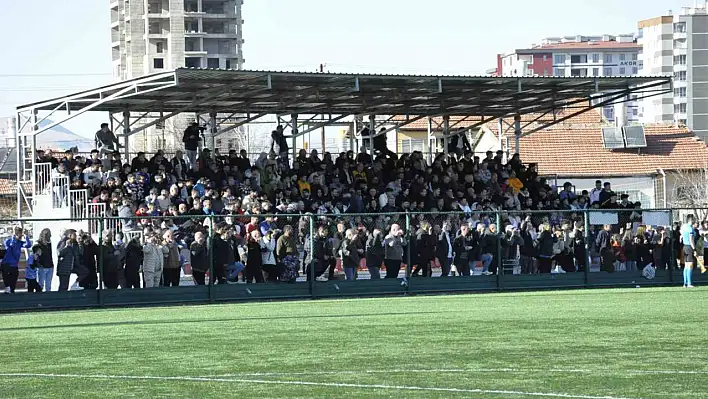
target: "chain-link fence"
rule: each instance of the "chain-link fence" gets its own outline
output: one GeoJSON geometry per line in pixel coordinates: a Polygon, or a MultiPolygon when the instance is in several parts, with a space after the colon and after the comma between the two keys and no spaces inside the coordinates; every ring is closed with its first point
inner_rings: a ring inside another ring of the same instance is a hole
{"type": "Polygon", "coordinates": [[[7,220],[0,229],[4,244],[3,281],[5,291],[62,291],[70,294],[55,293],[31,296],[0,295],[0,307],[30,307],[45,304],[52,295],[65,295],[51,306],[74,306],[75,291],[82,291],[80,304],[90,306],[129,303],[143,297],[128,293],[147,290],[150,303],[181,301],[207,301],[258,298],[281,298],[419,292],[463,291],[571,287],[655,285],[679,283],[686,270],[695,265],[694,280],[702,280],[703,248],[708,248],[708,225],[695,218],[695,224],[680,224],[672,210],[604,210],[438,213],[323,214],[223,215],[194,214],[170,217],[103,217],[99,210],[95,217],[64,220],[7,220]],[[680,235],[689,225],[692,241],[687,244],[680,235]],[[684,253],[686,244],[696,249],[694,261],[684,253]],[[25,229],[17,233],[12,227],[19,224],[25,229]],[[16,282],[9,268],[17,269],[16,282]]]}

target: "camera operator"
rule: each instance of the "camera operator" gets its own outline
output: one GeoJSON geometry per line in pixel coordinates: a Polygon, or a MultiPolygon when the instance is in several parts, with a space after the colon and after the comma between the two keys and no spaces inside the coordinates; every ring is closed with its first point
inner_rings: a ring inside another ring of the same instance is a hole
{"type": "Polygon", "coordinates": [[[186,129],[185,129],[182,141],[184,142],[185,150],[187,156],[188,164],[189,168],[193,170],[198,166],[196,162],[198,153],[199,143],[202,140],[201,135],[206,129],[205,127],[200,127],[198,123],[194,122],[186,129]]]}

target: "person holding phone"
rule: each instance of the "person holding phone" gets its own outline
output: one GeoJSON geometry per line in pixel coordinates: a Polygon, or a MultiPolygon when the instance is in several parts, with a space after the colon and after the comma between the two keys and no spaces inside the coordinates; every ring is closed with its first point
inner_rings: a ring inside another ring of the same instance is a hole
{"type": "Polygon", "coordinates": [[[4,245],[6,251],[1,263],[3,283],[5,284],[5,293],[14,293],[15,291],[19,273],[19,264],[22,248],[31,248],[31,241],[24,230],[20,227],[15,227],[13,236],[5,240],[4,245]]]}

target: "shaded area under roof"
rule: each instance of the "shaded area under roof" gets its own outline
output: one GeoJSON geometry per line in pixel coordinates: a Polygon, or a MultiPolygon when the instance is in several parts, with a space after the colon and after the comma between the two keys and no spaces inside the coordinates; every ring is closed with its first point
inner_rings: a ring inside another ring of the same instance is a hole
{"type": "Polygon", "coordinates": [[[497,117],[518,113],[522,114],[560,108],[593,96],[645,91],[657,94],[672,82],[670,77],[511,77],[346,74],[262,71],[248,71],[180,68],[176,70],[152,75],[19,107],[17,111],[38,110],[51,111],[56,109],[82,111],[90,104],[92,111],[123,112],[209,112],[329,114],[442,115],[497,117]]]}

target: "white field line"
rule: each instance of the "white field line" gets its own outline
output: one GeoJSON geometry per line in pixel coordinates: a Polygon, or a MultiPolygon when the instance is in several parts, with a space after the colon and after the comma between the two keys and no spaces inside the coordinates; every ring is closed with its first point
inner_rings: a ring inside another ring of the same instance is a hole
{"type": "Polygon", "coordinates": [[[556,398],[577,399],[632,399],[623,397],[605,396],[579,395],[559,393],[525,392],[520,391],[452,388],[407,386],[397,385],[367,384],[335,383],[299,381],[275,380],[244,379],[224,378],[198,377],[141,376],[113,375],[54,374],[44,373],[0,373],[0,377],[23,378],[60,378],[83,379],[146,380],[195,382],[214,382],[252,384],[285,385],[344,388],[396,390],[405,391],[420,391],[477,394],[485,395],[490,394],[556,398]]]}
{"type": "MultiPolygon", "coordinates": [[[[569,369],[528,369],[506,368],[475,369],[463,368],[451,368],[449,369],[402,369],[380,370],[353,370],[331,371],[291,372],[248,372],[233,374],[225,374],[213,376],[217,378],[244,377],[279,376],[339,375],[391,374],[416,373],[451,373],[455,372],[484,373],[572,373],[606,375],[611,370],[569,369]]],[[[624,375],[660,375],[665,374],[688,375],[708,375],[708,370],[704,371],[700,370],[696,371],[668,370],[618,370],[617,373],[624,375]]]]}

